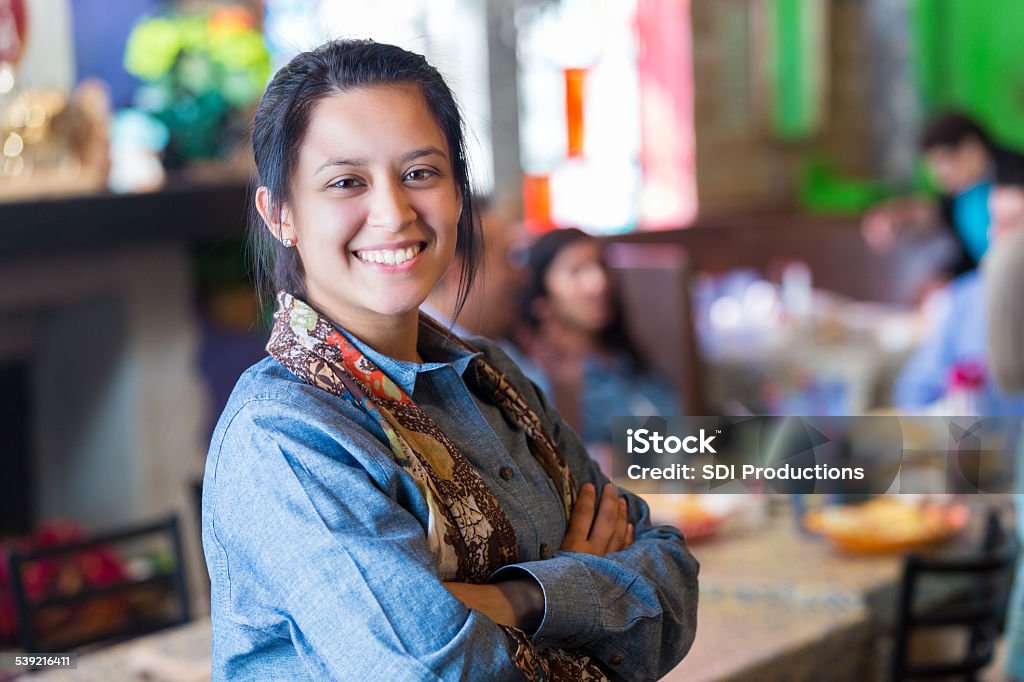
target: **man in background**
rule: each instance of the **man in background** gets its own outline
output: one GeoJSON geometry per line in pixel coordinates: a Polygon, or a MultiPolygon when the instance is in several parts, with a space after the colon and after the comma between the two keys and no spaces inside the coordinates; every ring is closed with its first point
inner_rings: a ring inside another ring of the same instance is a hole
{"type": "Polygon", "coordinates": [[[948,275],[957,275],[977,266],[987,249],[991,240],[989,202],[995,176],[1016,167],[1024,167],[1024,155],[997,145],[977,121],[960,113],[946,113],[929,122],[920,138],[925,162],[941,193],[939,199],[923,196],[900,197],[884,202],[867,213],[862,224],[863,235],[871,246],[880,250],[887,249],[899,233],[922,235],[942,229],[951,230],[960,248],[953,262],[948,264],[948,275]]]}
{"type": "MultiPolygon", "coordinates": [[[[1006,394],[994,381],[989,361],[989,325],[985,281],[977,270],[972,269],[953,279],[943,293],[947,298],[946,310],[936,329],[915,352],[896,380],[894,391],[894,403],[898,408],[949,415],[1024,416],[1024,393],[1006,394]],[[958,392],[962,398],[970,392],[973,404],[966,413],[964,403],[956,401],[958,392]]],[[[989,191],[989,209],[991,214],[990,253],[997,254],[1008,235],[1024,232],[1024,165],[1002,165],[989,191]]],[[[999,324],[1022,324],[1019,320],[991,320],[999,324]]]]}

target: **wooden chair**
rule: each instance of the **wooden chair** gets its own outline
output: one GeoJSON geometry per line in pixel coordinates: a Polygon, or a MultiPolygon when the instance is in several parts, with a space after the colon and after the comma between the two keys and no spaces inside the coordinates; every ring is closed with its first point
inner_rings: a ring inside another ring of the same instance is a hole
{"type": "Polygon", "coordinates": [[[102,641],[127,639],[188,622],[190,612],[181,539],[177,515],[173,515],[159,521],[95,535],[87,539],[29,551],[12,550],[7,556],[19,626],[19,644],[26,652],[65,651],[102,641]],[[166,548],[164,556],[173,561],[173,565],[158,568],[143,576],[129,569],[128,576],[94,587],[83,575],[83,565],[97,561],[98,553],[123,558],[122,553],[113,554],[115,547],[129,543],[138,544],[160,540],[166,548]],[[43,565],[63,568],[73,585],[64,585],[64,593],[37,598],[30,596],[26,578],[43,565]],[[110,621],[108,625],[88,627],[88,618],[110,621]]]}
{"type": "Polygon", "coordinates": [[[704,415],[705,411],[699,352],[690,299],[691,270],[685,250],[676,244],[639,244],[608,241],[606,247],[606,258],[614,275],[625,310],[627,329],[635,343],[657,369],[677,388],[685,414],[704,415]]]}
{"type": "Polygon", "coordinates": [[[983,541],[979,552],[966,556],[944,556],[912,555],[907,558],[903,572],[895,641],[891,665],[892,680],[945,678],[954,676],[973,682],[981,670],[991,663],[997,642],[1003,630],[1010,590],[1019,548],[1014,535],[1003,527],[998,510],[992,509],[987,517],[983,541]],[[940,629],[959,629],[967,633],[967,645],[962,656],[937,662],[911,663],[908,659],[909,640],[915,632],[940,629]],[[923,609],[919,604],[924,579],[941,575],[945,583],[954,583],[958,588],[954,597],[923,609]]]}

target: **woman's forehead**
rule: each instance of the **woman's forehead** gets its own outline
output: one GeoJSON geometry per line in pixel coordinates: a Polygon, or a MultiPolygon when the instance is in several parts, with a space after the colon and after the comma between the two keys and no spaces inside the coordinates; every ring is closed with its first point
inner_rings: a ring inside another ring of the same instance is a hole
{"type": "Polygon", "coordinates": [[[371,161],[385,157],[403,156],[414,150],[434,146],[447,153],[447,140],[434,118],[421,89],[414,85],[390,85],[347,90],[322,98],[313,109],[303,142],[300,158],[318,165],[326,158],[337,157],[353,161],[371,161]]]}

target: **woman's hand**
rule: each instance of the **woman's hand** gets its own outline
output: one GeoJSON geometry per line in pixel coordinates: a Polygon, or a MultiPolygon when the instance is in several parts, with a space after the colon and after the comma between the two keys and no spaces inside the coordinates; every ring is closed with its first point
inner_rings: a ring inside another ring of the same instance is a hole
{"type": "Polygon", "coordinates": [[[543,592],[539,584],[531,577],[490,584],[475,584],[455,582],[444,582],[444,586],[469,609],[479,611],[498,624],[516,627],[528,633],[535,631],[543,617],[545,608],[543,592]]]}
{"type": "Polygon", "coordinates": [[[619,496],[614,485],[609,483],[604,487],[598,504],[595,485],[587,483],[581,489],[570,518],[568,529],[561,545],[562,550],[584,553],[601,556],[627,548],[634,542],[634,526],[628,522],[627,505],[625,499],[619,496]]]}

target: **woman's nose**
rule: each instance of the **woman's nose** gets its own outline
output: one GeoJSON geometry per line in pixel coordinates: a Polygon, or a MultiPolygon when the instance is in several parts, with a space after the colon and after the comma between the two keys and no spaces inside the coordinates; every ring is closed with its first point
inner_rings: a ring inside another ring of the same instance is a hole
{"type": "Polygon", "coordinates": [[[376,185],[371,191],[369,214],[367,218],[367,225],[377,227],[392,231],[399,231],[415,220],[416,214],[403,187],[392,182],[376,185]]]}

